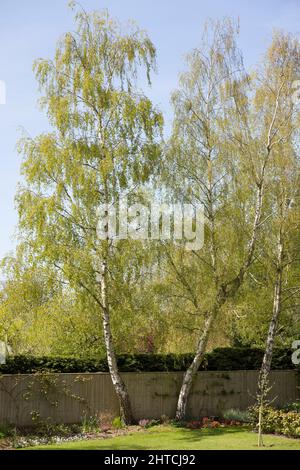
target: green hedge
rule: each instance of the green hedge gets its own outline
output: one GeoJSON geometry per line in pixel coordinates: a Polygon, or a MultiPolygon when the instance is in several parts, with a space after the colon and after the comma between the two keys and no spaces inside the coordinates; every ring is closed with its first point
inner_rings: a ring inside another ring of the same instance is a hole
{"type": "MultiPolygon", "coordinates": [[[[108,368],[106,359],[84,359],[60,357],[42,357],[20,356],[8,357],[6,364],[0,366],[0,373],[13,374],[18,374],[33,373],[38,371],[47,370],[55,372],[73,373],[88,372],[107,372],[108,368]]],[[[185,371],[193,359],[193,353],[188,354],[126,354],[118,356],[118,365],[121,372],[163,371],[185,371]]],[[[251,348],[218,348],[211,352],[206,354],[204,360],[199,369],[200,370],[252,370],[259,369],[262,361],[263,353],[263,349],[251,348]]],[[[272,369],[290,369],[294,368],[291,359],[292,352],[287,349],[275,349],[273,356],[272,369]]]]}
{"type": "MultiPolygon", "coordinates": [[[[264,349],[254,348],[219,348],[206,355],[207,366],[207,370],[255,370],[260,369],[264,353],[264,349]]],[[[291,359],[292,351],[285,348],[275,348],[273,352],[272,369],[283,370],[291,369],[295,368],[291,359]]]]}

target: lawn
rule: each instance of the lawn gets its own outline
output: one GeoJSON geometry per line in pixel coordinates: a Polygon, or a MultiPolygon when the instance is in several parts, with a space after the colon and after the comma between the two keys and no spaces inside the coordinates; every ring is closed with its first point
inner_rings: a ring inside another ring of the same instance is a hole
{"type": "MultiPolygon", "coordinates": [[[[181,428],[176,428],[168,426],[157,426],[146,431],[127,435],[99,440],[89,440],[43,446],[37,446],[30,449],[43,450],[107,450],[228,450],[257,450],[257,435],[246,428],[238,427],[229,427],[214,429],[209,429],[193,430],[181,428]]],[[[291,439],[277,436],[268,435],[264,437],[265,450],[300,450],[300,440],[291,439]]]]}

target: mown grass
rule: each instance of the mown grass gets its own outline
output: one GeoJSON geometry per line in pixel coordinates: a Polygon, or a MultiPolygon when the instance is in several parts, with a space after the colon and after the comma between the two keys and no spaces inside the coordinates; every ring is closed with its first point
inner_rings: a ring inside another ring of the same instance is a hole
{"type": "MultiPolygon", "coordinates": [[[[246,428],[242,427],[228,427],[213,429],[208,429],[193,430],[182,428],[176,428],[169,426],[157,426],[146,431],[122,436],[98,440],[88,440],[43,446],[37,446],[30,449],[36,450],[144,450],[257,450],[257,435],[246,428]]],[[[263,437],[265,446],[261,450],[300,450],[300,439],[291,439],[279,436],[267,435],[263,437]]]]}

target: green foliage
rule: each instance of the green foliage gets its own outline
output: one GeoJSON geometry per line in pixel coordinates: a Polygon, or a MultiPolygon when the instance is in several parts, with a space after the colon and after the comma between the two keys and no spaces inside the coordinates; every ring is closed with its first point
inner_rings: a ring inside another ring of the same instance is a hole
{"type": "MultiPolygon", "coordinates": [[[[300,438],[300,415],[298,412],[290,411],[285,411],[266,406],[263,410],[262,417],[262,431],[265,433],[272,433],[281,434],[289,437],[300,438]]],[[[259,411],[257,406],[256,406],[249,409],[250,419],[251,424],[255,430],[257,428],[258,418],[259,411]]]]}
{"type": "MultiPolygon", "coordinates": [[[[22,253],[19,245],[19,251],[14,258],[7,258],[3,263],[1,274],[6,280],[0,291],[0,340],[8,343],[15,355],[48,356],[74,356],[78,357],[101,356],[105,354],[102,331],[99,322],[99,314],[92,301],[81,292],[72,290],[63,283],[61,276],[52,267],[27,265],[28,253],[22,253]]],[[[129,245],[122,245],[122,256],[125,260],[114,269],[114,278],[120,288],[115,289],[112,316],[112,328],[115,336],[116,350],[123,353],[155,351],[164,342],[168,333],[168,326],[166,320],[160,312],[150,289],[144,292],[145,278],[139,271],[141,264],[146,265],[147,252],[142,248],[133,252],[129,245]],[[130,259],[131,265],[129,269],[126,259],[130,259]],[[123,280],[127,276],[128,282],[124,285],[123,280]]]]}
{"type": "Polygon", "coordinates": [[[83,433],[94,432],[98,432],[100,431],[99,420],[97,416],[84,416],[84,417],[81,424],[81,429],[83,433]]]}
{"type": "Polygon", "coordinates": [[[21,374],[42,372],[46,371],[67,373],[82,372],[104,372],[108,371],[106,359],[95,360],[91,359],[80,359],[65,357],[43,357],[21,356],[16,356],[12,357],[8,357],[6,364],[0,366],[0,373],[8,373],[21,374]]]}
{"type": "Polygon", "coordinates": [[[1,425],[0,428],[0,439],[4,438],[8,438],[13,437],[16,435],[17,431],[16,427],[11,425],[1,425]]]}
{"type": "MultiPolygon", "coordinates": [[[[20,374],[40,372],[45,370],[55,372],[67,373],[100,372],[108,372],[108,367],[106,358],[93,358],[81,359],[69,357],[43,357],[16,356],[8,357],[6,364],[0,366],[0,373],[13,374],[20,374]]],[[[186,354],[128,354],[118,355],[117,359],[119,370],[123,372],[154,372],[158,371],[163,372],[182,371],[186,370],[193,358],[193,353],[186,354]]],[[[263,349],[239,348],[219,348],[207,354],[199,370],[223,370],[227,371],[236,370],[255,370],[260,368],[263,355],[263,349]]],[[[272,365],[273,369],[285,370],[295,368],[291,361],[291,351],[287,349],[275,350],[272,365]]]]}
{"type": "MultiPolygon", "coordinates": [[[[264,352],[264,350],[259,348],[218,348],[206,355],[207,365],[207,370],[245,370],[260,369],[264,352]]],[[[274,351],[272,363],[272,368],[277,370],[284,369],[293,369],[294,367],[291,359],[292,351],[289,349],[279,348],[275,348],[274,351]]]]}
{"type": "Polygon", "coordinates": [[[291,411],[295,412],[300,413],[300,401],[295,402],[289,403],[282,407],[283,410],[289,412],[287,411],[291,411]]]}
{"type": "Polygon", "coordinates": [[[123,422],[120,416],[116,417],[115,417],[112,422],[112,427],[116,429],[121,429],[125,427],[123,422]]]}
{"type": "MultiPolygon", "coordinates": [[[[102,205],[116,203],[125,195],[132,200],[142,193],[160,164],[161,140],[163,121],[161,114],[139,88],[137,78],[144,72],[150,84],[150,74],[155,66],[155,48],[145,32],[132,24],[125,29],[105,12],[88,14],[78,8],[76,15],[76,32],[65,34],[58,45],[53,60],[37,60],[33,68],[43,96],[41,104],[49,119],[52,132],[21,140],[19,148],[24,157],[22,168],[24,179],[17,196],[21,236],[27,241],[28,260],[33,264],[51,267],[62,286],[60,299],[69,298],[63,312],[55,302],[56,317],[64,313],[57,327],[61,334],[60,341],[50,344],[44,354],[72,354],[81,351],[100,356],[103,352],[103,327],[109,323],[113,349],[127,351],[135,344],[138,329],[150,334],[151,330],[160,331],[154,315],[157,310],[153,309],[153,328],[147,325],[152,300],[143,294],[142,283],[144,260],[142,242],[129,240],[109,244],[98,236],[99,209],[102,205]],[[102,265],[105,265],[105,288],[100,289],[102,265]],[[103,322],[104,311],[109,321],[103,322]],[[64,348],[64,335],[68,346],[64,348]],[[132,331],[133,322],[137,330],[132,331]]],[[[39,328],[46,343],[48,328],[39,328]]],[[[56,334],[55,317],[50,332],[56,334]]],[[[51,310],[45,304],[45,313],[51,310]]]]}
{"type": "Polygon", "coordinates": [[[57,424],[45,421],[40,421],[32,430],[36,436],[51,437],[66,437],[74,434],[78,434],[82,431],[79,426],[75,424],[70,425],[64,424],[57,424]]]}
{"type": "Polygon", "coordinates": [[[240,422],[245,423],[249,422],[250,420],[249,412],[247,411],[236,409],[228,409],[223,413],[223,417],[227,420],[240,422]]]}
{"type": "MultiPolygon", "coordinates": [[[[15,258],[5,261],[5,283],[0,292],[0,340],[6,341],[17,356],[0,369],[4,372],[22,373],[45,369],[64,372],[107,371],[102,333],[102,311],[99,284],[99,267],[103,258],[107,256],[110,323],[119,366],[122,371],[183,371],[190,365],[198,335],[203,329],[203,320],[214,304],[219,286],[228,286],[236,277],[245,259],[255,211],[255,196],[269,136],[272,153],[267,165],[263,207],[256,252],[237,295],[229,297],[216,319],[208,340],[208,349],[226,345],[250,347],[220,349],[206,355],[200,370],[259,369],[272,306],[278,228],[283,220],[279,210],[292,200],[292,209],[286,223],[284,290],[284,308],[281,313],[277,345],[288,347],[297,336],[298,316],[299,242],[299,161],[296,157],[300,116],[290,101],[293,81],[298,78],[299,43],[288,35],[276,34],[260,68],[253,73],[244,70],[242,58],[236,44],[236,25],[229,19],[208,26],[207,42],[187,56],[187,70],[181,76],[178,91],[173,94],[174,116],[171,138],[162,156],[163,116],[140,89],[137,80],[143,71],[150,82],[150,72],[155,68],[155,48],[148,36],[134,24],[125,29],[105,12],[90,15],[75,7],[77,30],[61,38],[52,60],[37,60],[34,69],[42,94],[41,105],[46,110],[52,131],[33,138],[22,139],[18,148],[24,157],[22,166],[23,178],[17,197],[22,243],[15,258]],[[203,203],[207,222],[205,226],[205,244],[201,252],[188,251],[172,244],[153,244],[124,240],[112,245],[108,253],[97,237],[97,210],[100,203],[115,201],[127,193],[130,204],[146,197],[149,186],[164,194],[173,202],[203,203]],[[187,354],[133,354],[142,352],[183,353],[187,354]],[[102,358],[80,360],[80,356],[102,358]]],[[[274,353],[273,369],[293,368],[290,351],[277,349],[274,353]]]]}

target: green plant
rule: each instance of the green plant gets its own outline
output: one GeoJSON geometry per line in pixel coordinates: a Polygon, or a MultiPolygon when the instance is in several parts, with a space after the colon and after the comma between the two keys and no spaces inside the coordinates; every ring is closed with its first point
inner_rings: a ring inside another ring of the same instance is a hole
{"type": "Polygon", "coordinates": [[[80,426],[83,433],[94,432],[100,432],[99,419],[97,416],[84,416],[82,420],[81,426],[80,426]]]}
{"type": "Polygon", "coordinates": [[[80,431],[74,426],[72,426],[64,424],[57,424],[46,421],[44,422],[42,421],[34,428],[33,433],[38,436],[49,437],[65,437],[74,434],[78,433],[80,431]]]}
{"type": "Polygon", "coordinates": [[[115,418],[114,418],[112,422],[112,427],[116,429],[121,429],[125,427],[125,426],[120,416],[119,416],[115,418]]]}
{"type": "MultiPolygon", "coordinates": [[[[281,434],[289,437],[300,438],[300,414],[296,412],[292,411],[284,411],[267,406],[263,408],[262,421],[262,431],[265,433],[272,433],[281,434]]],[[[249,411],[251,422],[252,427],[257,431],[258,415],[258,408],[259,407],[255,406],[251,408],[250,407],[249,411]]]]}
{"type": "Polygon", "coordinates": [[[39,422],[40,418],[40,413],[38,411],[34,410],[33,409],[30,413],[31,419],[33,423],[39,422]]]}
{"type": "Polygon", "coordinates": [[[172,419],[171,421],[170,419],[169,425],[174,427],[177,428],[185,428],[187,425],[187,421],[181,420],[172,419]]]}
{"type": "MultiPolygon", "coordinates": [[[[8,358],[6,364],[0,365],[0,374],[24,374],[40,372],[72,373],[95,372],[108,372],[108,367],[106,358],[92,358],[80,359],[72,357],[46,357],[14,356],[8,358]]],[[[239,370],[252,370],[259,369],[264,353],[263,349],[255,348],[218,348],[206,354],[199,370],[218,370],[222,371],[239,370]]],[[[193,359],[193,353],[179,354],[150,354],[125,354],[117,356],[118,367],[120,371],[124,372],[161,371],[185,371],[193,359]]],[[[290,369],[294,368],[291,358],[292,351],[288,349],[275,348],[273,356],[272,365],[272,369],[290,369]]],[[[228,374],[225,379],[229,379],[228,374]]]]}
{"type": "Polygon", "coordinates": [[[237,409],[227,409],[223,414],[224,419],[228,420],[233,421],[245,422],[246,423],[250,421],[250,418],[249,413],[250,412],[237,409]]]}
{"type": "Polygon", "coordinates": [[[282,407],[283,410],[288,412],[289,411],[293,411],[299,413],[300,413],[300,401],[295,402],[289,403],[282,407]]]}
{"type": "Polygon", "coordinates": [[[16,436],[17,432],[17,430],[15,426],[7,425],[8,426],[2,425],[0,427],[0,439],[12,437],[16,436]]]}
{"type": "Polygon", "coordinates": [[[147,427],[148,428],[160,425],[160,423],[161,425],[160,420],[156,419],[152,419],[147,427]]]}

